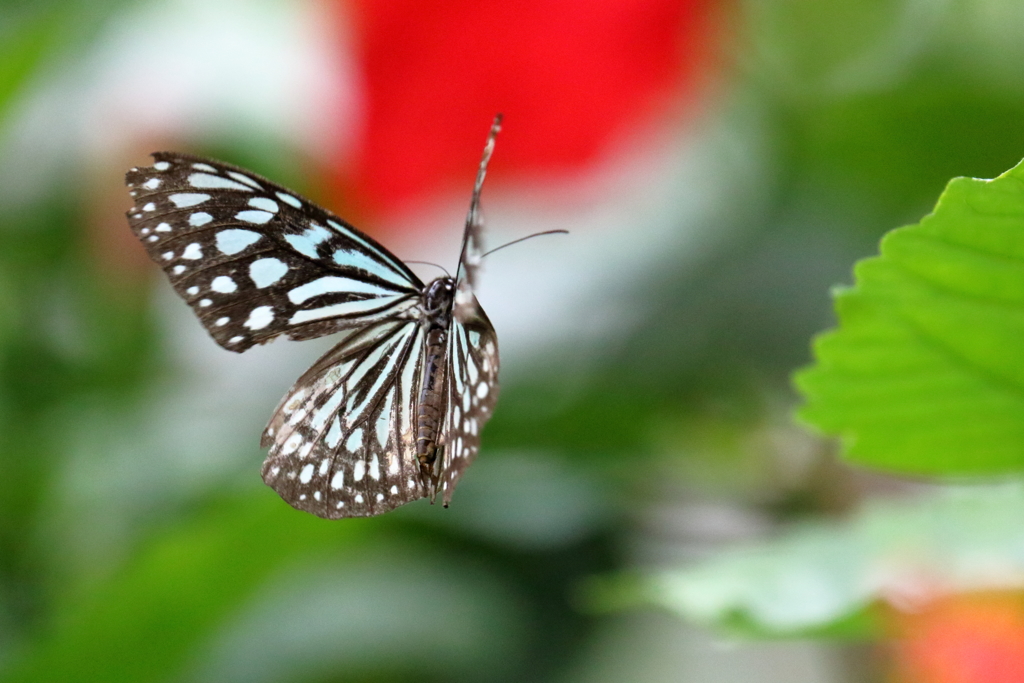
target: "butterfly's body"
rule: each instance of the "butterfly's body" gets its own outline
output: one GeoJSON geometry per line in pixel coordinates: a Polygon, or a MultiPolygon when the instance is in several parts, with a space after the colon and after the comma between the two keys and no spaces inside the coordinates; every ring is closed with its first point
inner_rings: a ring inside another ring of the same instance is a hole
{"type": "Polygon", "coordinates": [[[498,350],[495,331],[473,294],[474,275],[481,256],[479,194],[501,118],[493,125],[477,176],[456,275],[423,283],[400,259],[343,220],[288,190],[241,168],[179,153],[156,153],[153,167],[131,169],[126,178],[136,205],[128,214],[130,226],[218,344],[237,353],[282,335],[301,340],[340,332],[345,336],[298,380],[277,407],[260,443],[270,449],[262,469],[263,479],[292,506],[329,519],[380,514],[410,501],[442,494],[446,506],[457,483],[479,450],[480,434],[497,400],[498,350]]]}
{"type": "Polygon", "coordinates": [[[417,411],[416,451],[422,475],[436,484],[437,477],[434,468],[438,453],[437,438],[446,412],[446,398],[444,393],[447,344],[454,300],[455,282],[449,277],[435,279],[425,290],[423,306],[427,326],[425,360],[417,411]]]}

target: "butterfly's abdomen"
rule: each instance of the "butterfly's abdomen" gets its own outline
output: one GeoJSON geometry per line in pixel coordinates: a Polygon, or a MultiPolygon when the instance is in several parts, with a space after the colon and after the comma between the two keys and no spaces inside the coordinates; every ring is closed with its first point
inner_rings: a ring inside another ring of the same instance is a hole
{"type": "Polygon", "coordinates": [[[446,351],[447,345],[447,329],[440,327],[435,327],[427,333],[425,360],[417,413],[417,455],[423,475],[433,478],[433,465],[437,457],[437,437],[444,416],[446,351]]]}

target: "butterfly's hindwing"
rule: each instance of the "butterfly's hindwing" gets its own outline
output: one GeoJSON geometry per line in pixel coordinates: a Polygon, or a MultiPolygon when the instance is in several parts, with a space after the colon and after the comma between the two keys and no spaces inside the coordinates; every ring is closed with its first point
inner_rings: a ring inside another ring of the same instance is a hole
{"type": "Polygon", "coordinates": [[[449,386],[448,411],[446,418],[444,460],[441,471],[440,484],[446,506],[450,502],[453,491],[463,473],[478,454],[482,428],[490,418],[498,397],[499,354],[496,335],[492,325],[473,298],[475,314],[463,315],[464,321],[460,321],[458,315],[454,316],[448,351],[448,375],[451,379],[449,386]]]}
{"type": "Polygon", "coordinates": [[[416,457],[413,433],[417,384],[423,361],[423,332],[419,323],[384,323],[356,332],[320,359],[291,389],[274,414],[264,434],[263,445],[271,448],[263,467],[263,479],[294,507],[328,518],[376,515],[427,495],[416,457]]]}
{"type": "Polygon", "coordinates": [[[282,187],[242,169],[217,162],[179,154],[156,153],[154,166],[130,170],[126,178],[136,205],[128,214],[131,228],[217,342],[229,350],[241,351],[285,333],[293,339],[307,339],[407,314],[416,305],[423,283],[401,262],[380,245],[334,215],[282,187]]]}

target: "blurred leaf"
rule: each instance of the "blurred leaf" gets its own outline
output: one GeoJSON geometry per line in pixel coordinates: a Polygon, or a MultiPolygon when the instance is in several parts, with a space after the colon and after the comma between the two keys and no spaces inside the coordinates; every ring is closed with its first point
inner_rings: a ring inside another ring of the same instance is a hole
{"type": "Polygon", "coordinates": [[[306,681],[416,681],[420,683],[495,682],[538,679],[535,661],[522,657],[529,622],[519,592],[509,585],[505,576],[480,564],[464,562],[436,544],[413,543],[391,536],[391,542],[374,540],[351,545],[344,556],[296,567],[262,585],[257,597],[241,607],[199,652],[181,679],[201,683],[287,683],[306,681]],[[442,581],[424,581],[424,577],[443,577],[442,581]]]}
{"type": "Polygon", "coordinates": [[[871,604],[887,598],[902,605],[945,592],[1024,586],[1024,530],[1019,522],[1024,514],[1024,484],[995,487],[953,488],[909,502],[882,502],[872,504],[847,523],[814,523],[795,528],[775,540],[729,550],[709,561],[658,575],[638,587],[635,581],[623,584],[620,594],[606,586],[598,595],[604,603],[613,606],[645,601],[666,607],[688,619],[749,635],[804,636],[809,633],[864,637],[872,632],[871,604]]]}
{"type": "Polygon", "coordinates": [[[979,83],[980,74],[973,72],[955,78],[947,65],[933,64],[895,88],[828,101],[794,105],[789,113],[798,133],[789,142],[816,194],[830,187],[849,203],[852,191],[864,194],[854,210],[859,229],[877,236],[894,224],[919,215],[930,206],[952,176],[991,177],[1016,164],[1024,147],[1024,131],[1016,124],[1024,114],[1024,104],[1019,95],[979,83]]]}
{"type": "Polygon", "coordinates": [[[71,47],[88,44],[81,39],[89,36],[124,0],[78,0],[43,3],[27,3],[17,9],[7,8],[0,11],[7,13],[0,29],[0,124],[2,124],[9,108],[24,87],[47,61],[59,53],[64,53],[71,47]]]}
{"type": "Polygon", "coordinates": [[[362,537],[368,524],[337,525],[305,515],[291,514],[272,496],[235,499],[169,530],[117,575],[96,589],[79,604],[60,610],[51,631],[40,638],[0,680],[5,681],[88,681],[125,682],[163,681],[187,664],[192,653],[228,615],[254,594],[267,578],[298,557],[324,553],[362,537]]]}
{"type": "Polygon", "coordinates": [[[47,11],[38,13],[16,25],[9,26],[3,33],[0,50],[0,120],[19,89],[34,73],[36,68],[52,47],[56,34],[56,28],[62,23],[63,15],[67,10],[61,11],[60,6],[54,6],[47,11]]]}
{"type": "Polygon", "coordinates": [[[1024,361],[1019,350],[1024,324],[1024,165],[1019,165],[993,181],[959,178],[950,182],[934,212],[917,224],[892,231],[881,241],[881,255],[859,262],[855,269],[856,285],[835,295],[840,327],[819,337],[813,346],[818,363],[796,375],[796,384],[808,400],[799,416],[827,433],[841,434],[848,458],[861,463],[908,472],[954,474],[1011,471],[1024,467],[1024,361]]]}
{"type": "Polygon", "coordinates": [[[779,0],[771,3],[746,1],[742,3],[747,19],[746,25],[751,51],[746,57],[746,68],[770,80],[777,91],[814,96],[877,88],[887,84],[916,62],[934,38],[945,8],[941,3],[930,2],[878,0],[856,0],[840,3],[822,3],[815,0],[779,0]]]}

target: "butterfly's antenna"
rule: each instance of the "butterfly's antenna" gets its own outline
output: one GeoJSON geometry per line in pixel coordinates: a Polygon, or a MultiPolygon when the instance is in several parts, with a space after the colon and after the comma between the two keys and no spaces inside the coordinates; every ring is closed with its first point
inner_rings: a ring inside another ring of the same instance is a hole
{"type": "Polygon", "coordinates": [[[481,257],[481,259],[491,254],[504,248],[529,239],[539,236],[555,234],[569,234],[567,230],[561,229],[546,231],[536,233],[517,239],[485,252],[481,257]]]}
{"type": "Polygon", "coordinates": [[[438,264],[432,262],[418,261],[408,261],[408,260],[404,262],[407,264],[422,264],[434,266],[440,269],[446,273],[450,277],[451,277],[450,273],[442,266],[438,264]]]}

